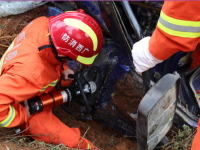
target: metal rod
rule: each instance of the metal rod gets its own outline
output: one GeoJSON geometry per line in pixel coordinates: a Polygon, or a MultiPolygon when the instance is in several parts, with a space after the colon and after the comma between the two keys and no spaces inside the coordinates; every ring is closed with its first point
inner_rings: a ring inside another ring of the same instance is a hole
{"type": "Polygon", "coordinates": [[[176,112],[177,115],[183,120],[184,120],[185,124],[186,123],[192,127],[192,126],[197,127],[198,126],[198,122],[199,118],[190,113],[190,112],[179,103],[177,103],[176,112]]]}
{"type": "Polygon", "coordinates": [[[130,5],[128,1],[121,1],[121,3],[126,14],[134,30],[136,36],[136,40],[138,41],[142,39],[143,37],[142,31],[138,22],[134,14],[130,5]]]}
{"type": "MultiPolygon", "coordinates": [[[[121,1],[122,6],[134,30],[136,36],[136,40],[138,41],[142,39],[143,37],[142,31],[140,26],[136,18],[128,1],[121,1]]],[[[143,88],[143,94],[145,95],[150,88],[150,74],[148,70],[142,73],[143,83],[144,87],[143,88]]]]}

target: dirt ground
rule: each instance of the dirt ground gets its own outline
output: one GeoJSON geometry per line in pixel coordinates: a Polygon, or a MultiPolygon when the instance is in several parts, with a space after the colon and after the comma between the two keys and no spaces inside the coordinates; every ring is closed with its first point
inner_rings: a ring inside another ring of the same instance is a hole
{"type": "Polygon", "coordinates": [[[0,58],[4,52],[9,46],[14,39],[21,31],[24,27],[34,19],[41,16],[46,16],[47,12],[47,7],[48,6],[44,5],[29,11],[22,14],[16,15],[11,15],[6,17],[0,18],[0,25],[4,26],[2,27],[4,28],[0,28],[0,58]]]}
{"type": "Polygon", "coordinates": [[[129,76],[125,79],[119,80],[119,81],[116,85],[117,91],[113,97],[114,98],[110,101],[114,101],[114,102],[117,106],[121,108],[122,111],[128,111],[129,113],[133,113],[137,111],[138,106],[142,98],[143,97],[136,92],[134,86],[133,88],[132,80],[131,76],[129,76]]]}
{"type": "MultiPolygon", "coordinates": [[[[114,150],[112,149],[122,150],[129,149],[136,150],[137,148],[136,142],[132,141],[131,140],[126,138],[122,135],[114,130],[110,129],[107,129],[103,128],[102,124],[98,123],[94,121],[87,122],[83,122],[76,120],[73,116],[69,115],[63,110],[59,107],[53,109],[53,113],[64,123],[68,126],[71,127],[77,127],[80,129],[82,136],[86,133],[85,137],[94,143],[94,145],[100,149],[105,150],[114,150]]],[[[7,16],[9,17],[0,18],[0,23],[3,27],[4,28],[0,28],[0,58],[6,50],[14,39],[20,32],[24,27],[34,19],[40,16],[46,15],[47,10],[47,6],[44,5],[24,13],[23,14],[15,15],[7,16]]],[[[25,146],[24,148],[20,147],[21,148],[17,148],[17,144],[12,139],[12,142],[8,142],[5,138],[1,138],[0,141],[0,150],[7,149],[13,150],[14,149],[29,149],[29,148],[25,146]]],[[[0,128],[0,137],[4,137],[6,136],[13,135],[14,134],[13,129],[0,128]]],[[[22,142],[24,142],[23,139],[22,142]]],[[[41,148],[36,148],[39,149],[41,148]]]]}
{"type": "MultiPolygon", "coordinates": [[[[68,114],[60,107],[57,107],[53,109],[53,113],[65,124],[70,127],[76,127],[80,129],[82,137],[84,134],[86,138],[92,142],[93,142],[96,147],[102,150],[115,150],[113,149],[120,150],[137,150],[137,144],[136,142],[126,138],[121,134],[110,128],[104,129],[101,123],[95,122],[96,121],[91,121],[83,122],[76,119],[72,116],[68,114]]],[[[42,147],[37,147],[37,148],[33,145],[29,145],[29,143],[33,142],[29,139],[24,139],[27,144],[23,144],[25,145],[19,147],[20,143],[19,139],[23,140],[21,136],[22,135],[17,135],[21,138],[17,139],[9,138],[10,136],[15,134],[14,129],[0,128],[0,150],[6,149],[6,145],[10,150],[21,149],[39,149],[42,147]]]]}

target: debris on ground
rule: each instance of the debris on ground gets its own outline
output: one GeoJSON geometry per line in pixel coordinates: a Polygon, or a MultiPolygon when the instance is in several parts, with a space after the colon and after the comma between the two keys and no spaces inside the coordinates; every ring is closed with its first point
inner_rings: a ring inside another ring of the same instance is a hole
{"type": "Polygon", "coordinates": [[[129,75],[128,76],[118,81],[118,83],[116,85],[117,90],[115,94],[113,95],[113,99],[110,101],[114,101],[114,102],[121,110],[125,112],[128,111],[129,113],[133,113],[136,112],[139,104],[142,99],[142,96],[136,92],[134,85],[132,83],[133,78],[129,75]]]}
{"type": "Polygon", "coordinates": [[[26,25],[36,18],[40,17],[41,16],[46,16],[48,7],[45,5],[38,7],[32,10],[26,12],[22,14],[16,15],[12,15],[5,17],[0,18],[0,57],[2,57],[2,55],[6,50],[15,38],[22,30],[26,25]]]}
{"type": "Polygon", "coordinates": [[[172,134],[167,137],[170,138],[170,142],[166,144],[165,145],[160,147],[156,147],[155,150],[157,149],[168,150],[190,150],[192,145],[192,142],[194,138],[195,134],[197,130],[196,128],[191,129],[189,126],[185,125],[183,125],[183,130],[177,129],[173,126],[173,129],[169,132],[172,134]]]}

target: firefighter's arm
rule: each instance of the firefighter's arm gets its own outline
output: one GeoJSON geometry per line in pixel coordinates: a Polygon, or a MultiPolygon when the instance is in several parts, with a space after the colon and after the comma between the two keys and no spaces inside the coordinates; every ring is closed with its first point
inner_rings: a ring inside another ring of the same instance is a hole
{"type": "Polygon", "coordinates": [[[0,78],[0,84],[1,82],[0,91],[0,126],[3,127],[14,127],[19,125],[27,121],[27,114],[26,110],[22,104],[23,104],[23,101],[28,99],[34,96],[38,91],[38,87],[35,87],[32,83],[25,79],[19,76],[15,75],[7,74],[3,74],[0,78]]]}
{"type": "Polygon", "coordinates": [[[165,1],[162,9],[160,15],[156,28],[151,38],[148,38],[145,40],[140,41],[140,45],[136,43],[133,47],[132,53],[134,64],[138,73],[144,72],[145,71],[159,63],[168,58],[175,53],[179,51],[189,52],[194,50],[198,43],[200,39],[200,20],[199,22],[200,15],[199,11],[200,7],[200,2],[196,1],[190,2],[192,1],[165,1]]]}

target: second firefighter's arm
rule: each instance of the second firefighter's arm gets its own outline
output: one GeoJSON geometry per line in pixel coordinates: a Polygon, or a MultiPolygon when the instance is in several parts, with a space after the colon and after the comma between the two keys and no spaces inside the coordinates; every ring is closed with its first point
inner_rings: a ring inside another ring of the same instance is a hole
{"type": "Polygon", "coordinates": [[[3,74],[0,78],[0,84],[1,82],[0,91],[0,127],[14,127],[19,125],[27,121],[27,114],[26,110],[22,104],[24,100],[26,100],[34,96],[38,91],[38,87],[34,86],[32,83],[25,79],[17,75],[9,74],[10,73],[6,74],[3,74]]]}
{"type": "Polygon", "coordinates": [[[157,64],[168,58],[175,53],[179,51],[189,52],[190,51],[194,51],[197,45],[200,40],[200,12],[199,14],[200,6],[200,2],[196,1],[166,1],[163,6],[161,11],[159,20],[155,30],[151,38],[145,38],[135,44],[134,44],[132,52],[133,59],[136,70],[139,73],[143,72],[153,67],[157,64]]]}

